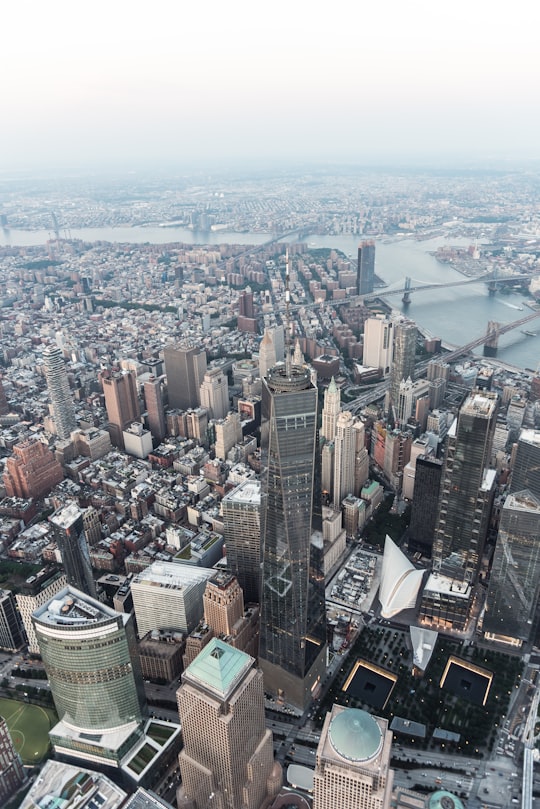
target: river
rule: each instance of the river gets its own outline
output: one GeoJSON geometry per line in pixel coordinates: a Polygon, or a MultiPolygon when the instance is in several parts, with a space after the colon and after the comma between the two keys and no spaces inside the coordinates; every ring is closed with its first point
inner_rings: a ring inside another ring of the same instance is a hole
{"type": "MultiPolygon", "coordinates": [[[[389,302],[431,333],[449,343],[461,345],[484,333],[489,320],[505,323],[522,318],[529,312],[520,294],[488,296],[486,284],[481,283],[413,293],[410,305],[405,307],[398,295],[389,297],[389,302]]],[[[390,242],[384,240],[376,242],[376,273],[392,288],[403,287],[406,275],[417,281],[446,283],[463,279],[462,275],[447,265],[439,263],[429,252],[446,243],[444,237],[425,241],[406,239],[390,242]]],[[[240,233],[224,231],[197,232],[187,228],[133,227],[73,229],[69,231],[70,238],[88,241],[100,241],[163,244],[177,242],[189,244],[220,244],[227,243],[260,245],[270,239],[267,233],[240,233]]],[[[519,328],[503,336],[499,340],[498,359],[518,367],[536,369],[540,359],[540,320],[527,326],[531,331],[538,332],[538,336],[526,336],[519,328]]],[[[325,236],[312,234],[306,240],[310,246],[337,248],[356,261],[359,237],[351,235],[325,236]]],[[[5,229],[0,231],[0,245],[34,245],[43,244],[54,235],[47,231],[18,231],[5,229]]],[[[459,244],[461,240],[453,238],[450,243],[459,244]]]]}

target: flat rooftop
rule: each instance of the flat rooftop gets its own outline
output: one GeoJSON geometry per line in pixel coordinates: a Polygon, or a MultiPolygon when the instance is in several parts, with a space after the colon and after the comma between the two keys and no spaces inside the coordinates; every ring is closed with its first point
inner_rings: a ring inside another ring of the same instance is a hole
{"type": "Polygon", "coordinates": [[[52,524],[64,529],[68,528],[83,514],[77,503],[71,502],[59,509],[50,516],[49,519],[52,524]]]}
{"type": "Polygon", "coordinates": [[[69,586],[61,591],[52,599],[35,611],[34,615],[40,622],[58,626],[77,625],[88,625],[103,622],[109,622],[112,618],[116,619],[123,613],[118,613],[76,589],[69,586]]]}
{"type": "Polygon", "coordinates": [[[246,480],[224,497],[231,502],[243,503],[247,503],[255,505],[259,505],[261,500],[261,490],[260,481],[246,480]]]}
{"type": "Polygon", "coordinates": [[[215,574],[215,570],[198,566],[167,562],[155,562],[137,575],[132,582],[132,589],[143,587],[159,587],[179,590],[188,589],[209,579],[215,574]]]}

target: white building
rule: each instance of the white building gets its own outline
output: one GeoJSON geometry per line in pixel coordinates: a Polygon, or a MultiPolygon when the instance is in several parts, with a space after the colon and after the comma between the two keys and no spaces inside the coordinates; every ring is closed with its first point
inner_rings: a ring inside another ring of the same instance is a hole
{"type": "Polygon", "coordinates": [[[168,562],[155,562],[135,577],[131,585],[131,589],[139,637],[143,637],[150,631],[156,629],[171,629],[188,634],[194,629],[203,616],[203,595],[207,580],[216,572],[211,569],[168,562]]]}

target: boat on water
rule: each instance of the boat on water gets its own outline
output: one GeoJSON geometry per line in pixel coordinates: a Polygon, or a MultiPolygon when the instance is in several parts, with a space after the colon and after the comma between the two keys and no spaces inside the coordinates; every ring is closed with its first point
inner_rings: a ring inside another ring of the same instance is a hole
{"type": "Polygon", "coordinates": [[[537,332],[532,331],[528,330],[521,330],[524,335],[528,336],[533,337],[537,336],[537,332]]]}

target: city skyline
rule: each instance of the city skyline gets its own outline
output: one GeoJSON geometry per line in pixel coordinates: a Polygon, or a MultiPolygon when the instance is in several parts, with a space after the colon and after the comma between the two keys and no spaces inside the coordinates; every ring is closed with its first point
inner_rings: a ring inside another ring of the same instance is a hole
{"type": "Polygon", "coordinates": [[[365,161],[500,158],[538,158],[539,112],[535,103],[535,7],[518,0],[511,10],[482,1],[471,5],[460,0],[450,10],[417,1],[404,5],[393,0],[357,13],[344,3],[319,13],[304,2],[291,7],[279,1],[261,21],[246,0],[231,5],[181,9],[167,3],[151,16],[142,4],[94,4],[82,23],[69,4],[58,0],[52,6],[35,7],[29,19],[25,6],[9,6],[4,23],[7,36],[0,63],[9,80],[3,88],[3,128],[0,137],[0,171],[38,167],[120,165],[129,168],[167,163],[221,165],[227,162],[264,165],[271,161],[361,162],[365,161]]]}

